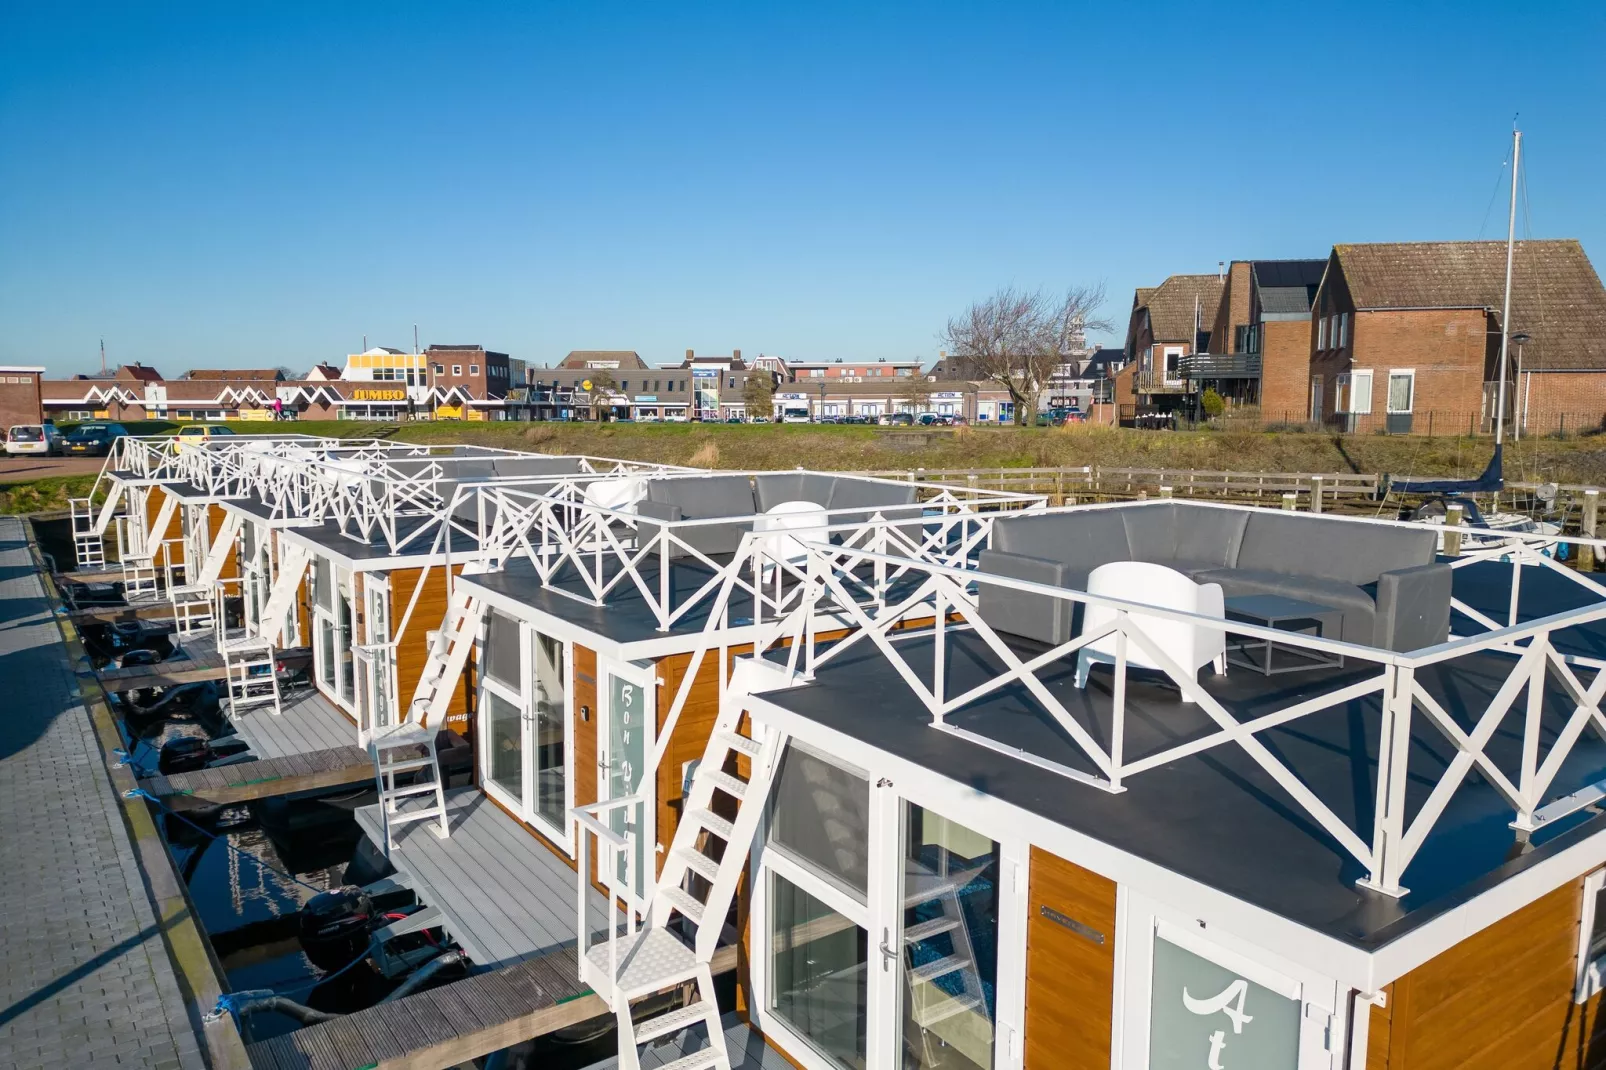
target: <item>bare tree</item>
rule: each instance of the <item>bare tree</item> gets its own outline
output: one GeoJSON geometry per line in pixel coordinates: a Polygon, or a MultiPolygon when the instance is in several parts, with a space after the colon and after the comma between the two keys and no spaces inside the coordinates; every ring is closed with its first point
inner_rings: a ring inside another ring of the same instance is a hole
{"type": "Polygon", "coordinates": [[[617,382],[611,372],[605,369],[596,369],[590,377],[590,385],[588,391],[592,418],[599,422],[603,421],[605,409],[611,406],[614,396],[618,391],[617,382]]]}
{"type": "Polygon", "coordinates": [[[918,416],[929,408],[932,392],[932,385],[923,370],[916,369],[904,383],[900,384],[899,397],[901,401],[909,406],[909,411],[918,416]]]}
{"type": "Polygon", "coordinates": [[[771,372],[762,368],[753,368],[748,371],[744,386],[743,397],[746,416],[749,421],[761,416],[767,420],[773,417],[774,379],[771,372]]]}
{"type": "Polygon", "coordinates": [[[1070,287],[1062,297],[1043,290],[1025,291],[1007,285],[985,300],[974,304],[960,316],[950,319],[940,337],[948,351],[963,361],[979,379],[997,384],[1007,391],[1014,405],[1015,424],[1024,425],[1034,421],[1040,395],[1058,366],[1067,360],[1087,330],[1110,330],[1110,323],[1095,315],[1106,299],[1103,284],[1070,287]]]}

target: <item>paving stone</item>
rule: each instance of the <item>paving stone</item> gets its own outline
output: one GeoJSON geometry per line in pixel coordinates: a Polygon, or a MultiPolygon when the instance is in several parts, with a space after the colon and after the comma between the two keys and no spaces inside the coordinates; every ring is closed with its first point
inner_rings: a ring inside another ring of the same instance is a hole
{"type": "Polygon", "coordinates": [[[0,1038],[0,1065],[37,1070],[62,1066],[150,1066],[200,1068],[198,1048],[112,788],[103,769],[94,732],[26,545],[22,520],[0,516],[0,688],[5,716],[0,718],[0,872],[11,877],[0,916],[0,1038]]]}

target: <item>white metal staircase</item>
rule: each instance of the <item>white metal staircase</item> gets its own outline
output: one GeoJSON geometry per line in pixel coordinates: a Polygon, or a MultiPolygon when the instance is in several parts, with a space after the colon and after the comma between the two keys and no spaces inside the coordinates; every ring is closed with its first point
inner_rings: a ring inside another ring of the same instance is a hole
{"type": "Polygon", "coordinates": [[[906,911],[937,905],[935,916],[905,926],[902,939],[911,1019],[921,1028],[923,1041],[928,1047],[928,1064],[936,1061],[930,1049],[936,1046],[931,1031],[939,1023],[964,1013],[986,1012],[986,1001],[959,895],[968,883],[981,872],[981,867],[956,873],[947,872],[947,852],[943,852],[943,872],[911,874],[906,877],[903,904],[906,911]]]}
{"type": "Polygon", "coordinates": [[[453,588],[441,629],[431,634],[428,656],[403,720],[396,725],[376,728],[366,743],[374,766],[387,856],[394,842],[393,828],[405,823],[436,820],[435,834],[444,839],[450,835],[442,777],[435,742],[438,727],[445,720],[452,695],[474,645],[486,607],[480,599],[460,585],[453,588]],[[398,775],[428,771],[429,775],[405,784],[397,783],[398,775]]]}
{"type": "Polygon", "coordinates": [[[465,668],[486,609],[484,602],[463,585],[454,585],[441,630],[432,634],[428,657],[408,706],[407,720],[437,725],[444,721],[453,691],[465,668]]]}
{"type": "MultiPolygon", "coordinates": [[[[785,737],[773,729],[760,741],[740,733],[741,703],[726,700],[694,776],[681,819],[648,902],[641,929],[623,934],[613,925],[601,941],[589,947],[585,912],[588,831],[612,847],[602,855],[634,857],[634,846],[594,814],[627,801],[615,800],[577,811],[581,825],[581,979],[602,995],[616,1015],[620,1037],[619,1070],[640,1070],[640,1046],[699,1024],[706,1026],[709,1046],[667,1064],[674,1070],[729,1070],[730,1063],[714,994],[710,965],[746,863],[785,737]],[[686,984],[694,994],[681,1008],[638,1022],[632,1020],[632,1002],[686,984]],[[738,772],[744,762],[750,771],[745,781],[738,772]]],[[[599,857],[598,868],[614,900],[617,877],[612,859],[599,857]]]]}
{"type": "Polygon", "coordinates": [[[69,504],[76,565],[79,569],[100,569],[105,567],[105,552],[102,534],[96,530],[96,518],[91,498],[71,498],[69,504]]]}
{"type": "Polygon", "coordinates": [[[311,553],[305,546],[285,540],[280,543],[279,569],[269,589],[269,595],[259,615],[258,635],[270,643],[279,642],[302,580],[311,560],[311,553]]]}
{"type": "Polygon", "coordinates": [[[199,571],[192,576],[190,568],[186,564],[186,584],[168,587],[168,595],[174,609],[175,627],[180,634],[188,634],[205,627],[221,627],[221,618],[213,618],[215,586],[221,574],[223,566],[232,552],[243,521],[239,514],[230,512],[225,514],[216,536],[209,545],[199,571]]]}

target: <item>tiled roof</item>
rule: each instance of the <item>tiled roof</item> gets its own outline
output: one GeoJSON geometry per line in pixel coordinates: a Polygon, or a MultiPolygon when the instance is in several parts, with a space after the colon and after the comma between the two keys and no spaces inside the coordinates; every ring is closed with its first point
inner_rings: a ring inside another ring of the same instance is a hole
{"type": "MultiPolygon", "coordinates": [[[[1523,349],[1526,369],[1606,369],[1606,290],[1578,240],[1530,240],[1516,243],[1513,268],[1511,330],[1532,336],[1523,349]]],[[[1504,241],[1349,244],[1333,246],[1356,309],[1485,308],[1500,311],[1503,299],[1505,255],[1504,241]]]]}
{"type": "Polygon", "coordinates": [[[1196,329],[1208,330],[1220,303],[1225,283],[1217,273],[1196,275],[1173,275],[1153,290],[1138,289],[1139,307],[1148,307],[1152,335],[1157,340],[1184,340],[1193,343],[1196,329]]]}
{"type": "Polygon", "coordinates": [[[147,382],[156,382],[162,379],[160,373],[154,368],[137,364],[121,366],[116,373],[116,378],[126,380],[133,380],[147,382]]]}
{"type": "Polygon", "coordinates": [[[589,361],[617,361],[619,369],[645,369],[649,367],[635,351],[571,351],[557,366],[564,368],[586,368],[589,361]]]}
{"type": "Polygon", "coordinates": [[[270,399],[274,396],[277,384],[274,379],[258,379],[249,380],[193,380],[173,381],[164,383],[168,403],[178,402],[217,401],[235,398],[249,391],[252,396],[263,395],[270,399]]]}

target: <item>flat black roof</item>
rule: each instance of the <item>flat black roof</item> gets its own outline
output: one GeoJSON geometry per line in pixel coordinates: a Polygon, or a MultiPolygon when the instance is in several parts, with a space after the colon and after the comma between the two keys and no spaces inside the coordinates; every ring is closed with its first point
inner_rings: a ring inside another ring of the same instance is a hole
{"type": "MultiPolygon", "coordinates": [[[[1524,846],[1508,826],[1514,815],[1494,788],[1475,775],[1464,781],[1403,876],[1409,894],[1398,900],[1356,886],[1365,869],[1239,746],[1229,743],[1127,778],[1124,793],[1111,793],[929,727],[931,718],[888,661],[866,641],[819,667],[813,684],[763,696],[771,703],[891,754],[1362,949],[1374,949],[1572,843],[1606,828],[1606,818],[1583,814],[1547,825],[1524,846]]],[[[1256,735],[1364,841],[1370,842],[1381,709],[1376,693],[1256,735]]],[[[948,716],[949,723],[1092,775],[1096,768],[1021,685],[998,691],[948,716]]],[[[1201,673],[1205,689],[1243,721],[1378,673],[1377,667],[1352,665],[1269,677],[1235,666],[1223,677],[1201,673]]],[[[1129,678],[1125,746],[1130,761],[1214,731],[1214,721],[1149,673],[1129,678]]],[[[1511,655],[1480,654],[1418,671],[1417,680],[1469,731],[1513,666],[1511,655]]],[[[1037,676],[1103,747],[1108,743],[1113,705],[1110,670],[1095,669],[1086,691],[1074,688],[1074,656],[1037,676]]],[[[1408,823],[1457,752],[1421,711],[1412,718],[1408,823]]],[[[1000,673],[1000,661],[973,632],[949,633],[946,694],[953,695],[1000,673]]],[[[1551,799],[1606,777],[1606,742],[1589,733],[1572,750],[1550,789],[1551,799]]],[[[1523,576],[1522,614],[1527,620],[1558,611],[1578,586],[1530,567],[1523,576]]],[[[1487,751],[1513,780],[1520,763],[1523,701],[1519,696],[1487,751]]],[[[1457,570],[1457,596],[1485,603],[1494,598],[1499,564],[1457,570]]],[[[1544,749],[1549,746],[1575,706],[1552,676],[1544,701],[1544,749]]],[[[907,660],[929,679],[933,643],[927,634],[897,640],[907,660]]],[[[1606,627],[1572,628],[1559,647],[1606,650],[1606,627]]],[[[1022,639],[1017,651],[1025,658],[1046,648],[1022,639]]]]}

